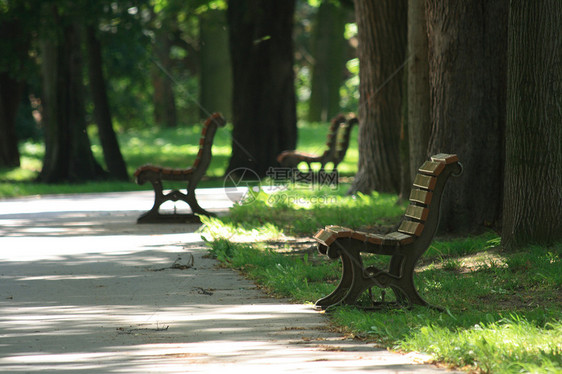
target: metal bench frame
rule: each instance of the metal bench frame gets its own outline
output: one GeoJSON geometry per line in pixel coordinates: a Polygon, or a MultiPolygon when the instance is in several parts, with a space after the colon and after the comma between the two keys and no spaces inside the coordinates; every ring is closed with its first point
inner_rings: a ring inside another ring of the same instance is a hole
{"type": "Polygon", "coordinates": [[[355,115],[344,116],[342,113],[332,119],[327,136],[326,148],[322,155],[318,155],[301,152],[294,150],[287,150],[278,155],[277,160],[282,167],[287,167],[293,169],[297,169],[299,163],[304,162],[308,165],[308,172],[312,171],[311,163],[320,163],[320,172],[324,172],[325,167],[330,161],[333,165],[332,172],[336,172],[338,164],[342,161],[345,156],[349,144],[351,129],[357,122],[355,115]]]}
{"type": "MultiPolygon", "coordinates": [[[[342,274],[339,284],[333,292],[317,301],[315,307],[323,310],[338,305],[354,305],[362,293],[376,285],[382,289],[390,288],[395,294],[397,304],[404,306],[420,305],[430,306],[428,302],[422,298],[415,287],[413,278],[415,265],[428,248],[438,227],[441,197],[446,183],[450,176],[458,176],[462,174],[462,167],[456,155],[446,154],[437,154],[423,164],[415,178],[410,196],[410,203],[397,231],[385,235],[371,234],[337,226],[328,226],[318,232],[314,237],[318,243],[318,251],[334,260],[340,258],[342,266],[342,274]],[[361,255],[363,253],[391,256],[388,271],[373,266],[365,267],[361,255]]],[[[372,308],[390,304],[384,301],[384,291],[382,301],[376,302],[372,301],[372,308]]]]}
{"type": "Polygon", "coordinates": [[[223,117],[218,113],[213,113],[206,121],[202,129],[201,137],[199,143],[199,150],[196,159],[191,167],[186,169],[174,169],[151,165],[144,165],[137,169],[134,175],[136,182],[141,185],[148,181],[152,184],[154,191],[154,204],[151,210],[147,211],[137,219],[137,223],[196,223],[201,221],[196,215],[214,216],[214,214],[203,209],[197,201],[195,190],[199,182],[205,174],[210,164],[212,156],[212,147],[215,134],[219,127],[224,127],[226,123],[223,117]],[[192,214],[178,213],[166,214],[160,213],[160,206],[167,201],[183,201],[189,205],[192,211],[192,214]],[[176,181],[187,182],[186,194],[174,188],[168,193],[164,193],[163,181],[176,181]]]}

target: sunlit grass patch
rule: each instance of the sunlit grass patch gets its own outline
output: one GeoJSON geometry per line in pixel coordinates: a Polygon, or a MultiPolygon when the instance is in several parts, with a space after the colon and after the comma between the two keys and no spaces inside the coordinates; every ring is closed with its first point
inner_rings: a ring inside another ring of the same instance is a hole
{"type": "Polygon", "coordinates": [[[312,234],[325,225],[340,225],[356,229],[360,228],[374,231],[381,226],[389,227],[398,223],[400,217],[404,211],[404,206],[397,203],[397,196],[389,194],[382,194],[375,192],[369,195],[359,194],[352,196],[346,196],[349,185],[341,184],[336,189],[326,186],[322,187],[302,186],[298,187],[290,186],[272,193],[261,192],[253,196],[250,202],[242,202],[231,209],[228,221],[242,225],[259,225],[265,222],[273,222],[289,234],[312,234]]]}

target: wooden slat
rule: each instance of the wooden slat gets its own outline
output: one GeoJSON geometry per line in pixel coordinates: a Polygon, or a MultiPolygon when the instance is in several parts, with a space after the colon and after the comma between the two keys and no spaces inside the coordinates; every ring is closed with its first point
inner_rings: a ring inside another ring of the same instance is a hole
{"type": "Polygon", "coordinates": [[[415,219],[419,221],[424,221],[426,220],[429,213],[429,208],[412,204],[410,204],[406,209],[405,216],[411,218],[415,219]]]}
{"type": "Polygon", "coordinates": [[[427,191],[418,189],[412,189],[410,195],[409,200],[413,202],[421,203],[422,204],[429,205],[431,201],[433,193],[431,191],[427,191]]]}
{"type": "Polygon", "coordinates": [[[367,237],[368,233],[359,231],[353,231],[351,235],[351,238],[356,240],[365,241],[367,240],[367,237]]]}
{"type": "Polygon", "coordinates": [[[352,236],[353,230],[343,227],[333,225],[335,226],[327,226],[325,229],[335,234],[337,238],[348,238],[352,236]]]}
{"type": "Polygon", "coordinates": [[[405,220],[403,220],[399,228],[398,227],[398,231],[404,233],[417,236],[420,236],[423,230],[424,226],[422,223],[413,221],[405,220]]]}
{"type": "Polygon", "coordinates": [[[385,243],[391,241],[400,246],[410,244],[414,242],[415,238],[415,236],[409,234],[398,232],[393,232],[384,236],[384,239],[385,243]]]}
{"type": "Polygon", "coordinates": [[[431,157],[431,161],[442,162],[446,164],[450,164],[456,162],[460,161],[459,160],[456,154],[449,154],[441,153],[433,156],[431,157]]]}
{"type": "Polygon", "coordinates": [[[414,180],[413,185],[417,187],[430,190],[434,190],[437,180],[437,178],[432,176],[421,174],[417,174],[414,180]]]}
{"type": "Polygon", "coordinates": [[[334,233],[324,229],[323,229],[319,231],[314,235],[314,239],[320,243],[328,247],[336,240],[336,236],[334,233]]]}
{"type": "Polygon", "coordinates": [[[419,172],[430,175],[437,176],[443,171],[445,167],[445,163],[441,162],[431,161],[426,161],[418,170],[419,172]]]}
{"type": "Polygon", "coordinates": [[[383,242],[384,236],[376,234],[367,234],[366,237],[366,241],[370,243],[379,245],[384,243],[383,242]]]}

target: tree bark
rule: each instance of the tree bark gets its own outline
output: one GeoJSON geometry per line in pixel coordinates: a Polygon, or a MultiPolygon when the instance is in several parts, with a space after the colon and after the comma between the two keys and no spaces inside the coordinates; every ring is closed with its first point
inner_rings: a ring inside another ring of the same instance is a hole
{"type": "Polygon", "coordinates": [[[395,193],[399,192],[401,169],[399,159],[399,143],[402,102],[402,70],[405,59],[407,25],[407,15],[406,0],[367,1],[355,0],[355,11],[358,29],[358,52],[360,64],[359,137],[358,141],[359,151],[358,171],[350,192],[358,192],[368,193],[373,190],[395,193]]]}
{"type": "Polygon", "coordinates": [[[344,79],[345,63],[346,40],[344,36],[347,10],[343,5],[337,5],[331,2],[325,1],[318,8],[313,34],[312,55],[314,59],[312,69],[311,92],[308,115],[308,122],[328,122],[340,112],[340,88],[344,79]]]}
{"type": "Polygon", "coordinates": [[[171,70],[170,48],[173,46],[167,29],[163,27],[155,31],[155,43],[153,47],[157,60],[157,65],[153,66],[151,74],[153,89],[154,120],[156,124],[164,127],[173,128],[177,126],[177,116],[173,83],[166,73],[171,70]]]}
{"type": "Polygon", "coordinates": [[[506,80],[505,53],[507,42],[507,0],[491,1],[484,0],[456,1],[427,0],[426,11],[428,30],[429,70],[433,127],[429,147],[431,153],[456,153],[464,167],[463,177],[452,181],[444,193],[442,203],[441,230],[457,233],[480,230],[485,226],[496,226],[501,215],[504,145],[506,80]]]}
{"type": "MultiPolygon", "coordinates": [[[[79,27],[72,23],[61,28],[62,41],[58,43],[53,40],[42,40],[42,65],[44,94],[43,99],[45,131],[45,154],[42,171],[39,176],[40,181],[50,183],[71,181],[72,182],[100,179],[105,174],[93,156],[88,136],[86,130],[83,91],[82,70],[82,62],[79,27]]],[[[52,12],[59,26],[61,23],[55,7],[52,12]]]]}
{"type": "Polygon", "coordinates": [[[297,136],[296,119],[296,104],[294,84],[292,28],[295,0],[230,0],[227,15],[229,26],[230,46],[233,75],[233,133],[232,154],[227,172],[243,167],[251,169],[260,176],[265,176],[268,168],[277,165],[276,157],[281,151],[295,148],[297,136]]]}
{"type": "Polygon", "coordinates": [[[424,0],[408,0],[408,41],[407,54],[408,58],[407,81],[407,101],[408,119],[407,126],[409,137],[409,155],[410,177],[413,179],[417,173],[418,168],[428,159],[428,146],[431,129],[428,53],[427,29],[426,25],[424,0]]]}
{"type": "Polygon", "coordinates": [[[562,2],[555,0],[536,1],[522,1],[511,1],[509,16],[508,75],[505,181],[502,244],[509,249],[516,249],[531,244],[549,244],[562,239],[562,221],[559,216],[562,211],[562,31],[562,2]]]}
{"type": "Polygon", "coordinates": [[[20,166],[20,156],[18,148],[18,140],[15,128],[15,121],[23,90],[23,83],[14,79],[6,72],[0,72],[0,167],[16,167],[20,166]]]}
{"type": "Polygon", "coordinates": [[[10,20],[2,19],[0,22],[0,49],[3,55],[0,59],[0,167],[16,167],[20,166],[20,156],[18,148],[18,140],[16,130],[16,118],[23,92],[24,84],[21,74],[28,59],[28,49],[30,42],[30,38],[23,28],[20,20],[16,19],[10,20]]]}
{"type": "Polygon", "coordinates": [[[94,115],[96,120],[106,166],[111,177],[120,180],[128,180],[128,175],[126,165],[120,150],[118,140],[113,128],[110,108],[107,96],[106,86],[103,71],[101,49],[100,43],[96,36],[94,26],[86,26],[86,47],[88,54],[88,68],[91,92],[94,105],[94,115]]]}
{"type": "Polygon", "coordinates": [[[219,10],[210,10],[201,15],[200,20],[200,65],[201,69],[200,74],[200,102],[202,107],[205,112],[200,114],[203,118],[207,118],[212,112],[221,112],[225,118],[230,119],[232,114],[232,73],[230,64],[230,56],[228,52],[228,33],[226,29],[226,12],[219,10]]]}

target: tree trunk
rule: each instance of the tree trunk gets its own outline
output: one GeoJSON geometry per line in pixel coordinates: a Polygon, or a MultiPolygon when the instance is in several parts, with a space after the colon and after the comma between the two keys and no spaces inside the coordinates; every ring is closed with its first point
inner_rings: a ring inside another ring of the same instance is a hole
{"type": "Polygon", "coordinates": [[[410,177],[413,179],[417,173],[418,168],[428,159],[428,146],[431,129],[430,108],[430,101],[427,32],[424,0],[408,0],[408,44],[407,97],[408,119],[407,125],[409,137],[409,153],[410,177]]]}
{"type": "Polygon", "coordinates": [[[402,103],[402,70],[405,59],[407,20],[406,0],[365,1],[355,0],[355,11],[358,29],[360,71],[359,130],[359,158],[358,171],[350,192],[368,193],[373,190],[397,193],[400,187],[400,179],[399,144],[402,103]]]}
{"type": "Polygon", "coordinates": [[[200,77],[200,102],[203,109],[208,112],[201,113],[202,117],[206,118],[213,112],[221,112],[225,118],[230,119],[232,112],[232,73],[230,65],[230,57],[228,51],[228,33],[226,27],[226,12],[219,10],[209,10],[200,16],[200,56],[201,60],[200,64],[201,68],[200,77]]]}
{"type": "MultiPolygon", "coordinates": [[[[43,40],[42,61],[44,94],[43,99],[45,130],[45,155],[39,179],[44,182],[51,183],[69,181],[73,182],[99,179],[103,175],[103,171],[93,156],[88,136],[86,130],[83,91],[82,70],[82,62],[79,27],[74,23],[61,28],[63,41],[57,45],[53,40],[43,40]]],[[[55,8],[54,15],[59,23],[58,16],[55,8]]]]}
{"type": "Polygon", "coordinates": [[[175,95],[172,80],[167,75],[171,69],[170,51],[172,43],[169,37],[167,29],[163,27],[155,31],[155,43],[153,46],[154,52],[158,63],[152,67],[152,80],[153,90],[154,120],[156,124],[164,127],[173,128],[177,126],[177,115],[175,101],[175,95]]]}
{"type": "Polygon", "coordinates": [[[403,84],[404,100],[402,100],[402,113],[400,127],[400,133],[399,152],[401,171],[400,175],[401,177],[400,181],[399,202],[407,201],[409,198],[413,179],[410,174],[410,162],[409,139],[409,132],[408,125],[409,121],[408,114],[408,100],[405,99],[408,95],[408,77],[409,73],[407,69],[403,75],[403,84]]]}
{"type": "Polygon", "coordinates": [[[456,1],[428,0],[426,4],[428,31],[429,68],[433,127],[429,147],[431,153],[456,153],[464,167],[464,176],[451,182],[443,196],[442,204],[441,229],[450,232],[464,232],[478,230],[486,226],[496,226],[501,215],[505,118],[506,69],[505,65],[507,38],[507,0],[491,1],[484,0],[456,1]]]}
{"type": "Polygon", "coordinates": [[[95,34],[95,30],[93,26],[87,26],[86,31],[86,48],[88,52],[88,66],[90,85],[94,107],[94,114],[97,124],[105,162],[111,177],[120,180],[128,180],[128,175],[125,162],[121,153],[117,137],[113,128],[111,114],[107,94],[102,64],[101,47],[100,43],[95,34]]]}
{"type": "Polygon", "coordinates": [[[15,128],[15,121],[23,90],[23,83],[11,78],[7,72],[0,72],[0,167],[16,167],[20,166],[20,156],[18,148],[18,140],[15,128]]]}
{"type": "Polygon", "coordinates": [[[313,33],[313,40],[312,53],[314,60],[312,68],[311,94],[309,104],[308,121],[313,122],[323,121],[327,122],[340,112],[340,88],[344,79],[345,63],[346,40],[344,36],[347,10],[343,5],[337,5],[331,2],[325,1],[319,6],[316,17],[316,22],[313,33]]]}
{"type": "Polygon", "coordinates": [[[555,0],[538,1],[511,1],[509,16],[508,71],[505,183],[502,242],[507,249],[515,249],[530,244],[549,244],[562,239],[562,221],[560,217],[562,210],[562,34],[562,2],[555,0]]]}
{"type": "Polygon", "coordinates": [[[230,46],[233,74],[233,133],[232,154],[228,168],[229,172],[241,167],[253,169],[260,176],[265,175],[269,167],[277,165],[276,157],[281,151],[295,148],[297,136],[296,119],[296,104],[294,83],[292,30],[295,0],[231,0],[227,11],[230,36],[230,46]]]}
{"type": "Polygon", "coordinates": [[[23,28],[19,19],[8,20],[4,19],[0,23],[0,41],[2,44],[0,49],[2,54],[0,70],[0,167],[16,167],[20,166],[20,156],[18,148],[18,140],[16,130],[16,118],[23,92],[24,87],[24,83],[21,78],[21,74],[24,69],[25,63],[28,59],[28,49],[30,42],[30,37],[23,28]]]}

